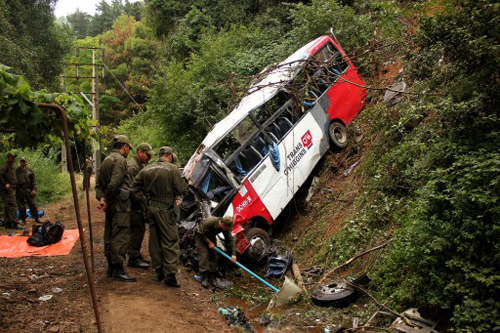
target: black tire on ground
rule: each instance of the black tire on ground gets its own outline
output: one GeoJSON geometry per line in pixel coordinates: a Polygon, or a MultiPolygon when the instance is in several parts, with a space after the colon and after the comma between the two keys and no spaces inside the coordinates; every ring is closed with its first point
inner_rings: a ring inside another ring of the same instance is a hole
{"type": "Polygon", "coordinates": [[[263,258],[267,254],[267,250],[270,245],[271,247],[271,239],[268,233],[264,230],[256,227],[252,227],[246,231],[245,235],[247,239],[250,243],[250,246],[245,250],[244,255],[245,259],[251,262],[256,262],[263,258]]]}
{"type": "Polygon", "coordinates": [[[356,290],[346,284],[345,282],[337,281],[320,286],[311,296],[311,299],[313,303],[320,306],[324,306],[343,307],[348,305],[358,297],[356,290]]]}
{"type": "Polygon", "coordinates": [[[341,149],[342,149],[346,148],[348,144],[348,139],[347,141],[348,136],[346,127],[341,123],[337,121],[332,121],[329,126],[329,136],[334,148],[341,149]]]}

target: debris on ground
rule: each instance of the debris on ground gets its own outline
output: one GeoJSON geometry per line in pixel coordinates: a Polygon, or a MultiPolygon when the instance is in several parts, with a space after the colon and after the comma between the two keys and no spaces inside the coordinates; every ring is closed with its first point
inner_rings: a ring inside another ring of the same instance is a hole
{"type": "Polygon", "coordinates": [[[285,280],[282,286],[279,291],[278,291],[270,302],[266,310],[269,311],[274,308],[294,303],[298,300],[298,296],[304,291],[300,287],[295,284],[292,280],[285,276],[285,280]]]}
{"type": "Polygon", "coordinates": [[[313,177],[311,184],[310,188],[309,186],[308,194],[305,200],[307,202],[309,202],[312,198],[313,197],[317,187],[319,183],[320,178],[318,177],[313,177]]]}
{"type": "Polygon", "coordinates": [[[62,291],[64,290],[58,287],[56,287],[52,289],[52,292],[57,294],[58,293],[64,292],[62,291]]]}
{"type": "Polygon", "coordinates": [[[437,326],[437,322],[435,322],[422,318],[420,314],[416,308],[410,308],[402,313],[402,317],[404,317],[408,320],[403,320],[403,318],[399,317],[391,324],[391,328],[395,330],[394,332],[399,333],[435,333],[437,332],[433,329],[437,326]]]}
{"type": "Polygon", "coordinates": [[[243,328],[247,332],[255,332],[250,324],[249,320],[241,308],[237,306],[228,306],[226,307],[219,307],[219,311],[225,318],[230,326],[239,326],[243,328]]]}
{"type": "Polygon", "coordinates": [[[322,275],[324,271],[324,269],[323,267],[319,265],[316,265],[301,271],[301,274],[305,276],[309,276],[314,277],[322,275]]]}
{"type": "Polygon", "coordinates": [[[343,172],[345,173],[343,173],[346,178],[351,172],[352,172],[355,167],[359,164],[360,160],[357,161],[351,165],[348,169],[343,172]]]}
{"type": "Polygon", "coordinates": [[[293,260],[291,255],[288,253],[285,255],[270,256],[268,259],[268,267],[264,276],[266,278],[272,277],[281,278],[285,275],[293,260]]]}
{"type": "Polygon", "coordinates": [[[39,301],[41,301],[45,302],[51,300],[53,297],[53,295],[47,294],[49,295],[45,295],[38,298],[39,301]]]}
{"type": "Polygon", "coordinates": [[[317,305],[320,306],[345,307],[355,300],[357,296],[357,291],[353,287],[349,285],[347,281],[339,279],[335,281],[321,285],[312,293],[311,298],[312,302],[317,305]]]}
{"type": "Polygon", "coordinates": [[[398,82],[394,84],[388,89],[387,89],[384,95],[383,100],[387,105],[391,106],[395,104],[396,104],[403,94],[404,91],[406,90],[407,86],[405,82],[398,82]]]}

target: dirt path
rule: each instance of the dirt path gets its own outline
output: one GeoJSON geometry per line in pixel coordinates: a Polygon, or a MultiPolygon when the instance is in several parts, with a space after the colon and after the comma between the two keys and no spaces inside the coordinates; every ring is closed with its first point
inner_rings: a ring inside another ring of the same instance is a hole
{"type": "MultiPolygon", "coordinates": [[[[104,332],[233,332],[218,313],[216,304],[209,301],[213,294],[200,287],[190,274],[182,269],[179,275],[180,289],[168,288],[151,280],[152,270],[129,269],[129,273],[137,277],[138,281],[134,283],[117,282],[105,277],[106,266],[103,254],[104,215],[95,208],[97,204],[91,192],[91,200],[94,240],[94,248],[96,255],[96,286],[104,332]]],[[[0,258],[0,327],[1,332],[96,332],[95,323],[81,252],[79,241],[68,256],[54,257],[35,257],[15,259],[0,258]],[[37,299],[44,295],[53,295],[51,300],[44,302],[37,299]],[[62,289],[62,292],[54,293],[56,287],[62,289]]],[[[68,229],[76,228],[72,199],[68,198],[57,203],[43,208],[46,214],[44,220],[62,220],[68,229]]],[[[81,209],[84,222],[88,231],[85,200],[81,200],[81,209]]],[[[143,244],[143,254],[147,256],[147,238],[143,244]]],[[[0,234],[6,234],[5,229],[0,227],[0,234]]]]}

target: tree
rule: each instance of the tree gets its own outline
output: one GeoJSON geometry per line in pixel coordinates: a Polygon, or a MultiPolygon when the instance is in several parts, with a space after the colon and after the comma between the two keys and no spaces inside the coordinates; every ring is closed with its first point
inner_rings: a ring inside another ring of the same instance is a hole
{"type": "Polygon", "coordinates": [[[68,22],[71,26],[73,30],[74,34],[77,39],[82,39],[86,37],[88,32],[89,27],[91,18],[91,15],[81,12],[78,8],[74,13],[67,16],[67,20],[68,22]]]}

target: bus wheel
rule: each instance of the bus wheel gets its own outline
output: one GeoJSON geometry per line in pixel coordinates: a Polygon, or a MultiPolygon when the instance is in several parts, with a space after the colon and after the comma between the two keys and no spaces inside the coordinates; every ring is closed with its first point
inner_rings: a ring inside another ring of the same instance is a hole
{"type": "Polygon", "coordinates": [[[336,121],[332,121],[329,126],[329,136],[334,146],[338,149],[342,149],[346,148],[348,143],[347,138],[347,130],[345,126],[339,122],[336,121]]]}
{"type": "Polygon", "coordinates": [[[253,262],[257,262],[263,258],[267,253],[268,248],[271,244],[271,240],[269,235],[264,229],[254,227],[247,230],[245,235],[250,244],[250,245],[245,252],[245,256],[249,261],[253,262]]]}

